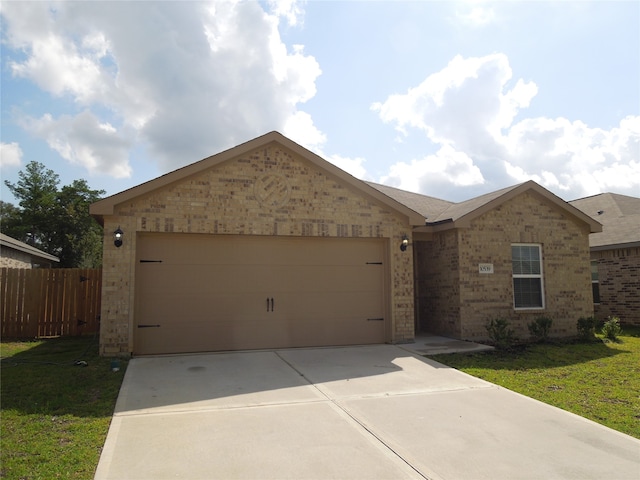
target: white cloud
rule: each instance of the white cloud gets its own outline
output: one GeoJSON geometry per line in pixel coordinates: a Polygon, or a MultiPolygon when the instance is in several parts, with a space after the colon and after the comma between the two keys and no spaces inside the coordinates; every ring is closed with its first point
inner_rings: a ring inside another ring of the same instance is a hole
{"type": "Polygon", "coordinates": [[[204,2],[7,2],[1,11],[6,23],[5,46],[15,52],[10,65],[14,76],[28,79],[53,96],[72,100],[84,110],[77,117],[63,116],[54,120],[51,112],[42,112],[39,119],[27,121],[34,133],[42,137],[65,158],[95,171],[120,176],[129,171],[128,156],[134,138],[144,144],[164,171],[173,169],[272,130],[294,130],[298,138],[315,142],[324,141],[310,117],[299,110],[299,106],[316,94],[315,82],[321,71],[317,61],[300,46],[286,47],[278,32],[279,19],[284,18],[290,25],[299,24],[303,14],[301,4],[295,1],[269,2],[266,12],[257,2],[227,1],[204,2]],[[109,152],[103,140],[110,135],[117,143],[109,152]],[[80,119],[90,120],[83,130],[80,119]]]}
{"type": "Polygon", "coordinates": [[[19,167],[22,161],[23,153],[18,143],[14,142],[10,143],[6,143],[2,142],[0,145],[0,164],[4,167],[19,167]]]}
{"type": "Polygon", "coordinates": [[[287,137],[311,150],[319,152],[326,141],[326,136],[313,125],[313,121],[310,115],[305,112],[299,111],[287,119],[282,132],[287,137]]]}
{"type": "Polygon", "coordinates": [[[410,163],[400,162],[391,166],[389,173],[381,179],[382,183],[394,186],[405,190],[417,192],[424,191],[433,196],[435,191],[440,189],[444,185],[450,185],[458,187],[463,187],[484,184],[484,179],[479,168],[473,164],[472,159],[464,153],[456,151],[449,145],[443,145],[435,155],[429,155],[421,159],[414,159],[410,163]]]}
{"type": "Polygon", "coordinates": [[[640,193],[640,117],[630,116],[621,120],[619,126],[610,130],[591,128],[579,121],[572,122],[563,118],[552,119],[544,118],[526,119],[514,125],[502,139],[506,152],[505,161],[510,173],[515,169],[522,172],[523,177],[512,175],[516,178],[532,178],[546,186],[568,194],[572,198],[596,194],[605,191],[627,192],[633,195],[640,193]]]}
{"type": "Polygon", "coordinates": [[[528,106],[537,91],[535,84],[519,80],[511,90],[503,91],[513,75],[506,56],[502,54],[495,54],[484,57],[466,59],[458,55],[442,70],[429,76],[419,85],[408,90],[406,94],[393,94],[384,102],[373,103],[372,109],[378,112],[384,123],[395,123],[397,130],[407,136],[409,127],[423,130],[434,143],[448,144],[472,154],[469,150],[481,138],[486,142],[499,135],[501,130],[510,124],[520,108],[528,106]]]}
{"type": "Polygon", "coordinates": [[[101,123],[97,117],[87,110],[74,117],[65,115],[55,119],[47,113],[38,119],[26,118],[22,120],[22,124],[25,129],[37,136],[44,139],[50,147],[71,163],[82,166],[91,172],[107,174],[116,178],[125,178],[131,176],[131,168],[128,162],[128,151],[132,144],[131,140],[117,131],[109,123],[101,123]]]}
{"type": "Polygon", "coordinates": [[[334,165],[340,168],[355,177],[364,180],[371,180],[364,165],[366,161],[364,158],[360,157],[353,158],[342,156],[338,154],[328,155],[324,155],[320,152],[321,156],[334,165]]]}
{"type": "Polygon", "coordinates": [[[429,76],[420,85],[408,89],[407,93],[390,95],[384,102],[375,103],[372,107],[384,122],[392,124],[406,138],[414,130],[422,132],[439,148],[438,154],[408,163],[402,162],[392,165],[386,178],[400,187],[433,195],[433,191],[428,189],[435,182],[444,182],[451,186],[469,186],[483,184],[491,188],[499,188],[518,182],[533,179],[567,199],[572,199],[609,190],[638,196],[640,189],[640,117],[632,116],[622,119],[619,126],[610,130],[591,128],[579,121],[570,121],[564,118],[525,118],[514,123],[516,118],[530,103],[537,93],[537,85],[520,79],[512,83],[512,71],[506,56],[501,53],[477,58],[456,57],[442,70],[429,76]],[[464,155],[464,160],[452,161],[451,151],[464,155]]]}
{"type": "Polygon", "coordinates": [[[296,26],[302,21],[304,14],[303,4],[307,2],[295,0],[269,0],[267,2],[272,13],[285,18],[290,26],[296,26]]]}
{"type": "Polygon", "coordinates": [[[458,17],[465,24],[476,26],[484,26],[490,23],[492,23],[495,18],[495,13],[493,9],[479,6],[476,6],[465,12],[458,12],[458,17]]]}
{"type": "Polygon", "coordinates": [[[56,35],[52,35],[35,41],[31,45],[32,55],[24,62],[11,62],[10,66],[14,75],[32,80],[41,88],[59,96],[69,92],[78,103],[87,104],[101,96],[106,88],[102,80],[99,64],[90,56],[83,55],[77,50],[76,45],[56,35]]]}

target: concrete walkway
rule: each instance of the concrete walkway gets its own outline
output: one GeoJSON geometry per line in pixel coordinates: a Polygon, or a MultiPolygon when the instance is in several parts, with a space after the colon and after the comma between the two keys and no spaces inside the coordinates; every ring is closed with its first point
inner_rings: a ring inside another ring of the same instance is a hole
{"type": "Polygon", "coordinates": [[[455,353],[473,353],[494,350],[494,347],[488,345],[454,339],[426,333],[417,334],[413,342],[405,344],[397,345],[402,348],[418,355],[433,355],[455,353]]]}
{"type": "Polygon", "coordinates": [[[400,479],[640,479],[640,441],[577,416],[520,395],[415,355],[400,346],[377,345],[358,347],[304,349],[175,356],[133,359],[129,364],[95,479],[400,479]]]}

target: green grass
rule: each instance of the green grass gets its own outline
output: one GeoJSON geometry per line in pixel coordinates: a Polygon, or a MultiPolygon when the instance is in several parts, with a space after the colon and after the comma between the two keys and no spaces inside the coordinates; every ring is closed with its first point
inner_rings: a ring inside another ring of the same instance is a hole
{"type": "Polygon", "coordinates": [[[120,360],[120,372],[111,372],[111,359],[98,357],[98,340],[90,337],[74,338],[67,337],[26,342],[0,342],[0,354],[2,358],[0,446],[0,478],[9,480],[64,479],[92,479],[102,450],[127,362],[120,360]],[[87,366],[73,365],[76,360],[87,361],[87,366]]]}
{"type": "Polygon", "coordinates": [[[452,354],[431,356],[434,360],[509,389],[582,416],[640,439],[640,327],[623,326],[623,332],[618,342],[604,342],[600,337],[596,343],[557,343],[537,344],[514,348],[510,351],[469,354],[452,354]]]}

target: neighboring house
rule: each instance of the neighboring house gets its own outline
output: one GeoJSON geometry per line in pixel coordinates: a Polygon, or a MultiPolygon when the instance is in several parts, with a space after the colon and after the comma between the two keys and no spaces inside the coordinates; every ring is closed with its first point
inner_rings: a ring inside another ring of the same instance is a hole
{"type": "Polygon", "coordinates": [[[590,234],[593,295],[596,319],[604,320],[611,316],[618,316],[623,323],[640,325],[640,198],[611,193],[605,193],[572,201],[571,204],[603,224],[603,232],[590,234]]]}
{"type": "Polygon", "coordinates": [[[574,335],[577,318],[592,315],[588,235],[599,231],[602,225],[532,181],[458,204],[360,181],[275,131],[248,142],[92,204],[90,212],[105,227],[100,352],[105,355],[169,353],[413,341],[416,331],[430,331],[465,339],[487,339],[486,322],[492,317],[508,317],[520,335],[526,335],[526,324],[541,315],[554,318],[553,336],[574,335]]]}
{"type": "Polygon", "coordinates": [[[25,243],[8,236],[0,233],[0,267],[15,268],[31,268],[44,267],[49,268],[54,263],[59,263],[59,258],[49,254],[25,243]]]}

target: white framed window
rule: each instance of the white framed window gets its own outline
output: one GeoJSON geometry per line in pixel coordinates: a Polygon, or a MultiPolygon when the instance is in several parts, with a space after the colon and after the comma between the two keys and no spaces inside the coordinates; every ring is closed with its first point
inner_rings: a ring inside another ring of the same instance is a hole
{"type": "Polygon", "coordinates": [[[545,305],[544,296],[542,257],[541,245],[537,244],[512,244],[512,267],[514,299],[514,305],[515,309],[543,309],[545,305]]]}
{"type": "Polygon", "coordinates": [[[592,282],[593,304],[600,304],[599,280],[598,265],[598,260],[594,261],[591,261],[591,278],[592,282]]]}

